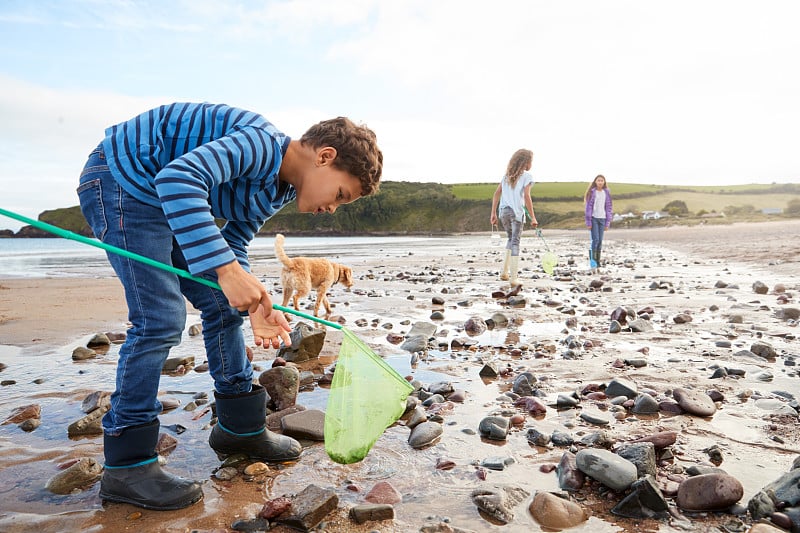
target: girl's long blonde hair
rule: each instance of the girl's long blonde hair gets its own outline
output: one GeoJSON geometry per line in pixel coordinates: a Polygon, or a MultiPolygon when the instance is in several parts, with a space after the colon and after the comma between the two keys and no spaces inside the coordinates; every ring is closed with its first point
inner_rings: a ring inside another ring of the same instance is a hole
{"type": "Polygon", "coordinates": [[[584,202],[587,201],[590,193],[593,188],[597,189],[597,180],[601,177],[604,181],[603,189],[607,188],[607,181],[602,174],[598,174],[591,183],[587,189],[584,196],[584,202]]]}
{"type": "Polygon", "coordinates": [[[519,149],[512,156],[508,164],[506,172],[506,178],[513,189],[522,173],[530,169],[532,163],[533,153],[531,150],[523,149],[519,149]]]}

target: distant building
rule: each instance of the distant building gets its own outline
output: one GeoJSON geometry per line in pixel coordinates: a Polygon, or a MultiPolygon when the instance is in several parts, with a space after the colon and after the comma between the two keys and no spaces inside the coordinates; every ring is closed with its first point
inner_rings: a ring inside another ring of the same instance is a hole
{"type": "Polygon", "coordinates": [[[767,215],[779,215],[783,213],[783,209],[781,208],[762,208],[760,213],[767,215]]]}
{"type": "Polygon", "coordinates": [[[612,220],[614,222],[619,222],[628,219],[635,218],[637,217],[634,213],[630,212],[626,213],[627,214],[614,213],[612,220]]]}
{"type": "Polygon", "coordinates": [[[656,220],[670,216],[668,214],[660,211],[642,211],[642,220],[656,220]]]}

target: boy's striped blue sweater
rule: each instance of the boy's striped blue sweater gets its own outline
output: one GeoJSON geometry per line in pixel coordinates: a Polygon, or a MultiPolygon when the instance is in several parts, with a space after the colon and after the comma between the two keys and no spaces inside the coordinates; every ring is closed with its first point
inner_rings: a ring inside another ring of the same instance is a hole
{"type": "Polygon", "coordinates": [[[142,202],[162,208],[187,261],[190,272],[195,274],[215,269],[236,259],[248,270],[247,247],[264,222],[295,198],[296,192],[291,185],[278,182],[278,171],[291,139],[258,114],[220,104],[173,103],[155,108],[107,129],[102,145],[112,174],[124,189],[142,202]],[[227,220],[221,231],[214,223],[214,217],[227,220]]]}

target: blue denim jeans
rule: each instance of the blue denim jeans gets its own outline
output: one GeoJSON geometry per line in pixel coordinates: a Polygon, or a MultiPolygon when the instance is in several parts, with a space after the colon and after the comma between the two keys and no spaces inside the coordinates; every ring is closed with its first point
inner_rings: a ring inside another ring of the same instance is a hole
{"type": "Polygon", "coordinates": [[[591,250],[601,250],[604,233],[605,225],[605,218],[598,218],[592,217],[592,224],[590,232],[591,238],[591,250]]]}
{"type": "Polygon", "coordinates": [[[507,234],[508,240],[507,239],[506,249],[510,250],[512,256],[519,256],[520,252],[520,243],[523,223],[516,219],[514,211],[509,207],[503,207],[500,212],[500,220],[507,234]]]}
{"type": "MultiPolygon", "coordinates": [[[[131,259],[108,252],[108,258],[124,288],[131,328],[127,331],[127,339],[120,349],[116,377],[116,387],[111,397],[111,408],[103,418],[104,431],[110,435],[118,435],[124,428],[149,423],[160,414],[162,407],[157,398],[161,370],[171,348],[180,343],[186,320],[186,297],[201,313],[204,340],[209,367],[217,391],[224,394],[238,394],[250,391],[253,377],[252,367],[248,359],[242,330],[243,318],[220,291],[131,259]]],[[[103,242],[185,270],[186,262],[161,209],[142,203],[120,187],[110,172],[100,146],[90,154],[81,175],[78,193],[82,212],[97,238],[103,242]]],[[[204,277],[216,281],[216,275],[212,272],[204,277]]]]}

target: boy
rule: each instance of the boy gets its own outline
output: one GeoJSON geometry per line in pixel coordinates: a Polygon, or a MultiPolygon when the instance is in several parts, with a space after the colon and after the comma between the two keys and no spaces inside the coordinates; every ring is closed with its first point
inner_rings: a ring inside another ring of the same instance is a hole
{"type": "Polygon", "coordinates": [[[111,407],[103,419],[105,465],[99,497],[155,510],[180,509],[202,499],[201,484],[161,471],[155,451],[161,407],[157,397],[160,371],[171,347],[179,344],[186,317],[184,297],[200,310],[209,369],[214,381],[218,422],[213,428],[208,442],[221,458],[238,452],[265,461],[290,461],[301,455],[300,443],[265,429],[266,392],[252,383],[253,373],[244,342],[242,313],[248,313],[256,345],[278,347],[281,339],[288,344],[290,328],[282,312],[273,310],[270,295],[250,270],[246,247],[266,220],[295,198],[299,212],[334,213],[338,206],[376,192],[382,172],[382,155],[372,131],[343,117],[316,123],[298,140],[291,139],[258,114],[224,105],[175,103],[156,108],[107,129],[105,139],[89,156],[77,189],[82,210],[97,239],[219,282],[220,291],[111,253],[107,255],[125,290],[131,327],[120,353],[111,407]],[[215,218],[227,221],[219,229],[215,218]]]}

